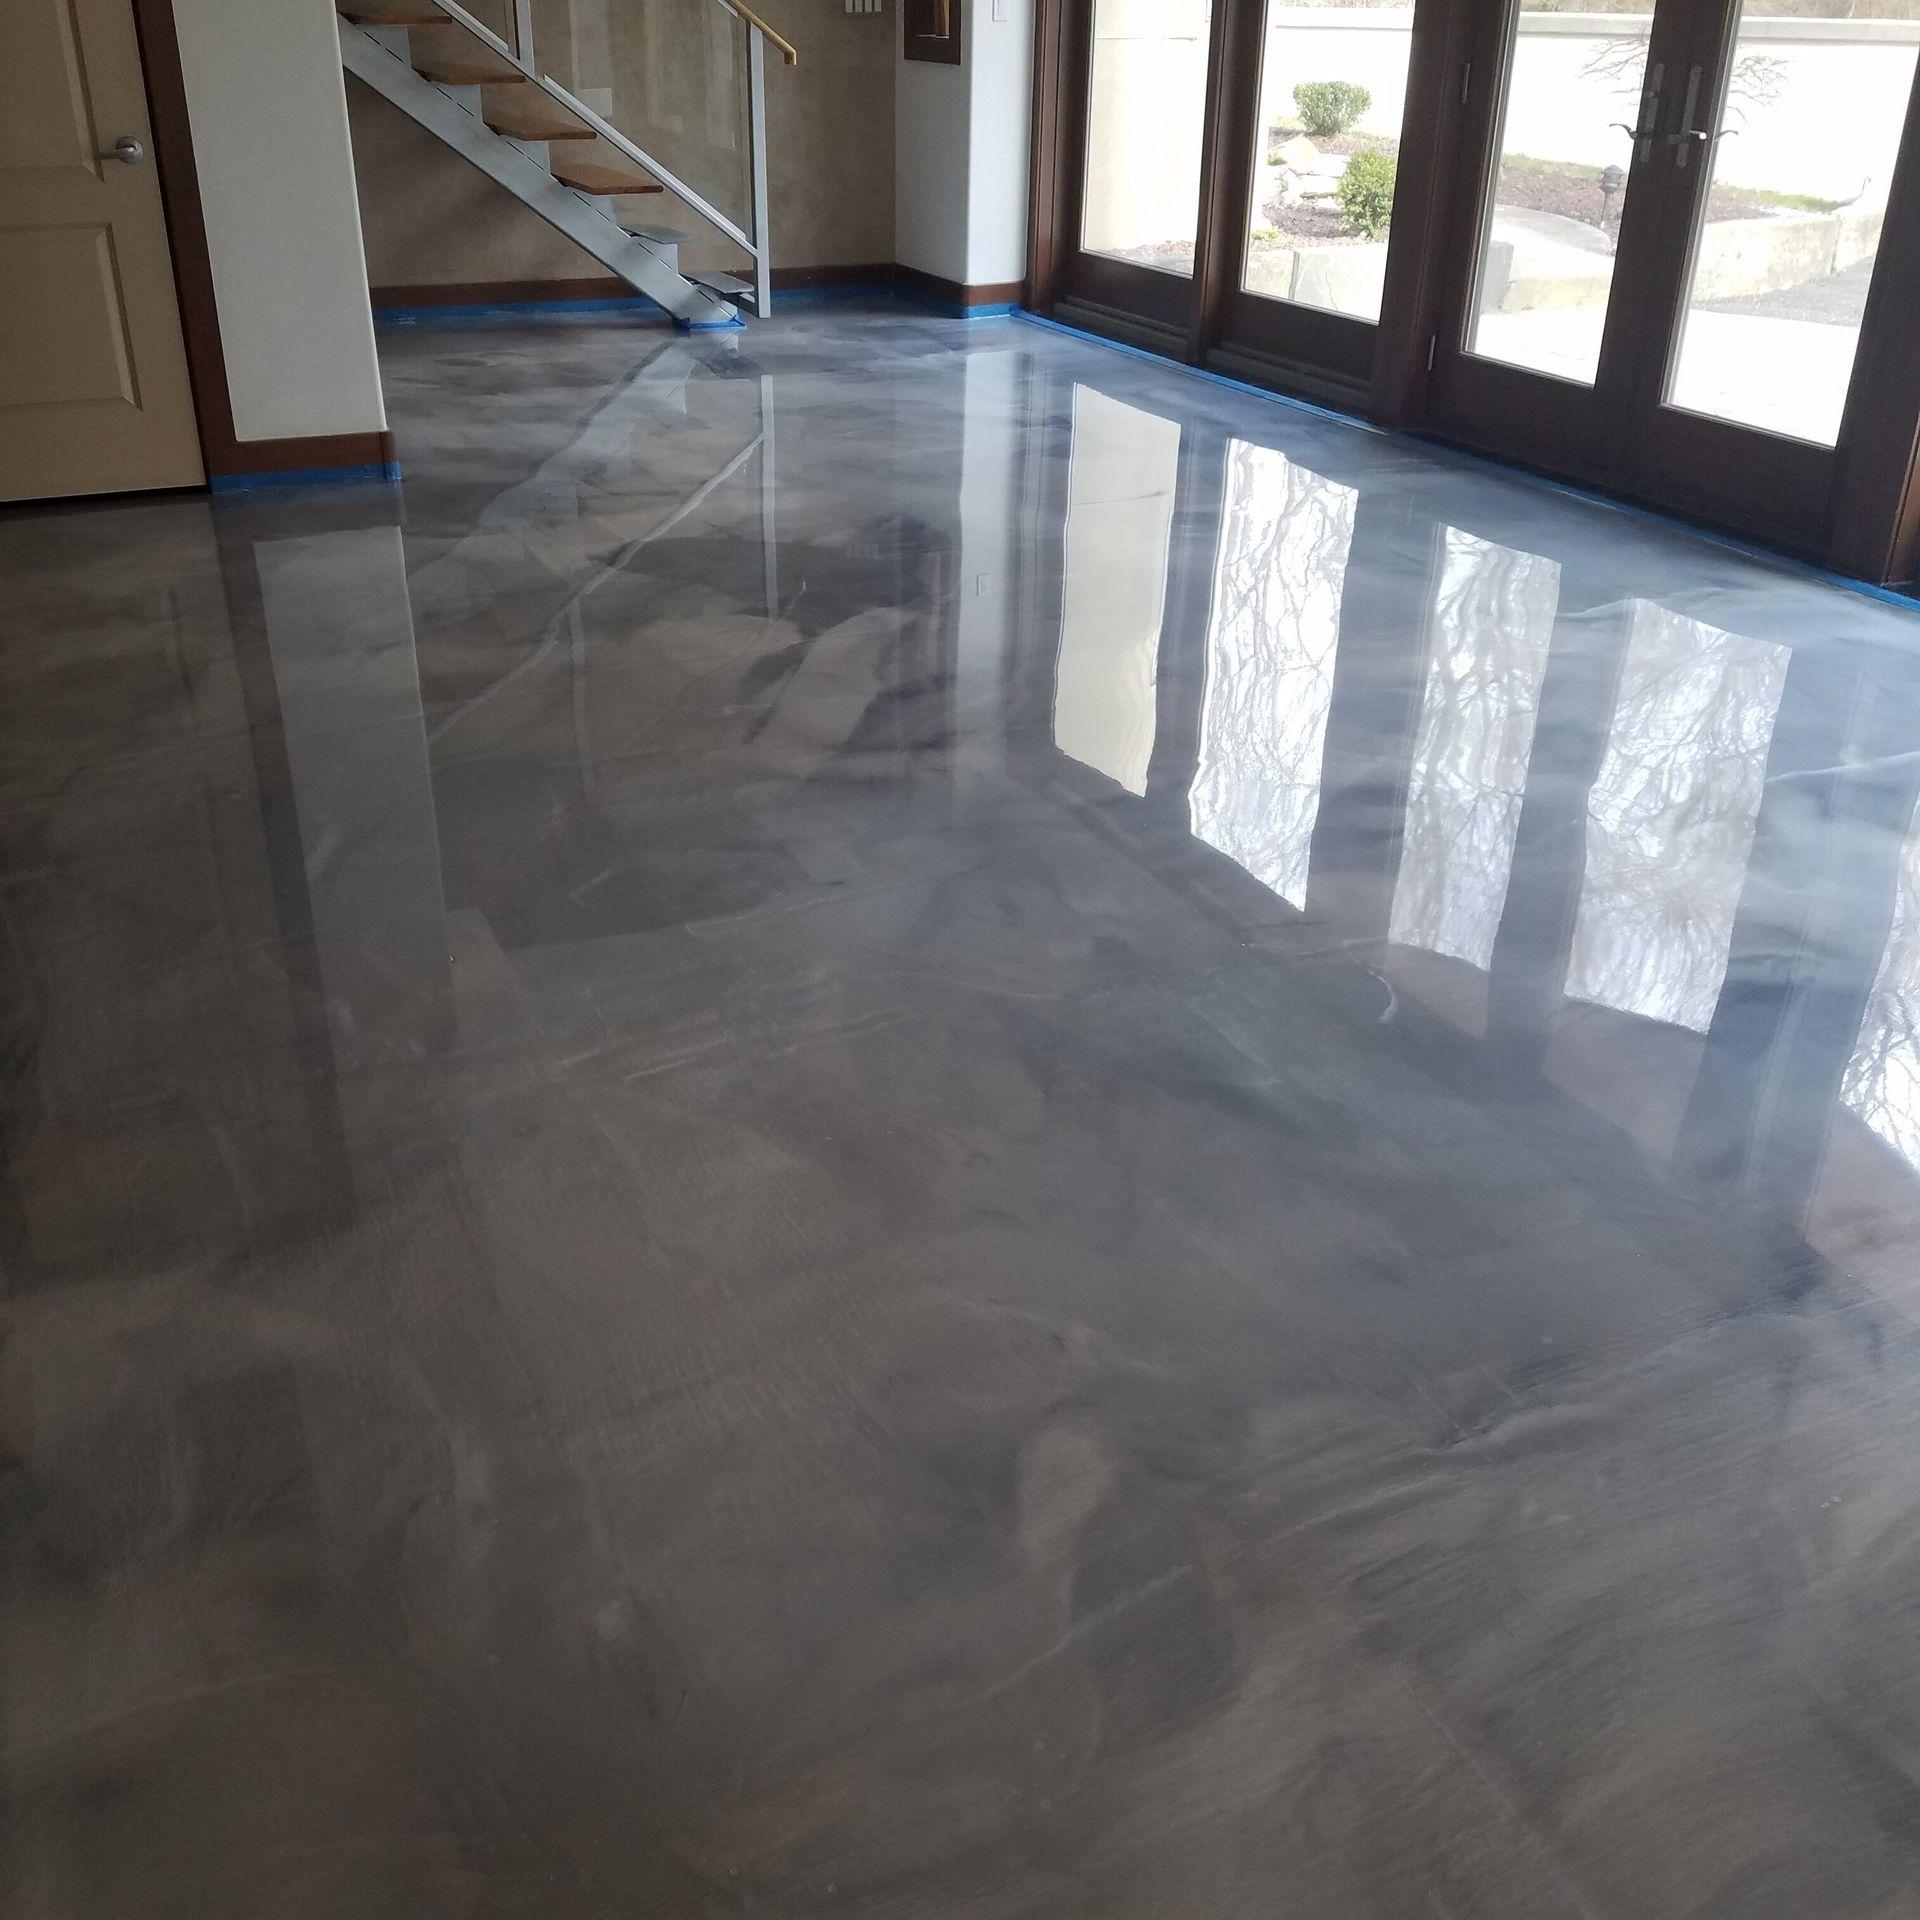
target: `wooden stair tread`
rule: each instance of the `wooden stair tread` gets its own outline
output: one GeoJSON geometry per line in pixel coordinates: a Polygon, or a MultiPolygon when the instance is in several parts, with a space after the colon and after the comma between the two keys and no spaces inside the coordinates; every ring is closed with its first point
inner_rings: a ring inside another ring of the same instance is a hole
{"type": "Polygon", "coordinates": [[[600,160],[563,155],[553,157],[550,167],[556,179],[578,190],[598,195],[656,193],[664,191],[661,185],[628,168],[615,166],[600,160]]]}
{"type": "Polygon", "coordinates": [[[483,103],[483,119],[492,130],[509,138],[527,141],[560,141],[596,138],[594,130],[570,119],[537,111],[528,106],[510,99],[496,103],[490,100],[483,103]]]}

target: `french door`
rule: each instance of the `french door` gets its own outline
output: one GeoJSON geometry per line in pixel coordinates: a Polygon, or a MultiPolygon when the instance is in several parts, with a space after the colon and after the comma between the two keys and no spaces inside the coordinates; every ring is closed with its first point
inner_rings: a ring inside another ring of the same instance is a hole
{"type": "Polygon", "coordinates": [[[1201,181],[1217,94],[1212,75],[1216,21],[1214,0],[1069,0],[1063,13],[1064,71],[1059,149],[1059,291],[1111,330],[1184,358],[1198,321],[1200,226],[1206,203],[1201,181]]]}
{"type": "Polygon", "coordinates": [[[1914,135],[1920,0],[1625,0],[1572,12],[1535,0],[1041,0],[1030,297],[1039,310],[1202,365],[1312,396],[1762,537],[1877,578],[1910,577],[1920,556],[1920,327],[1920,140],[1914,135]]]}
{"type": "MultiPolygon", "coordinates": [[[[1648,14],[1563,20],[1505,1],[1481,15],[1460,70],[1465,113],[1424,423],[1447,434],[1633,495],[1762,532],[1802,550],[1822,549],[1893,179],[1912,115],[1920,20],[1851,19],[1855,0],[1664,0],[1648,14]]],[[[1867,387],[1856,398],[1869,415],[1887,402],[1867,387]]]]}

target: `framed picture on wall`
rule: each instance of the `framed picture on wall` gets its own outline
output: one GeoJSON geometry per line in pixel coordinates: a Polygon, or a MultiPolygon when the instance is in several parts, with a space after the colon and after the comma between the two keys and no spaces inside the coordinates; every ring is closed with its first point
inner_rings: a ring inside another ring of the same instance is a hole
{"type": "Polygon", "coordinates": [[[956,65],[961,63],[961,0],[904,0],[904,57],[910,61],[925,61],[956,65]]]}

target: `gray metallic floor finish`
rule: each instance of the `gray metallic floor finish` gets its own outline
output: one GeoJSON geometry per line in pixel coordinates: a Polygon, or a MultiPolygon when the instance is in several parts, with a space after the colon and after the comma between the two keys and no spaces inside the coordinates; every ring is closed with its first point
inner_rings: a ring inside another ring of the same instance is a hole
{"type": "Polygon", "coordinates": [[[405,488],[102,503],[0,515],[0,1909],[11,1920],[1673,1920],[1920,1920],[1920,616],[1630,517],[1019,322],[970,326],[875,304],[687,338],[617,317],[391,331],[382,342],[405,488]]]}

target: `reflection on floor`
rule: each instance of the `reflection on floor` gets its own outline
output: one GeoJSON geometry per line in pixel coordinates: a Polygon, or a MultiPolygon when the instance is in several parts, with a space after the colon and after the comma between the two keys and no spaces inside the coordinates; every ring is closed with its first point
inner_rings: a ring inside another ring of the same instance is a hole
{"type": "Polygon", "coordinates": [[[839,310],[691,340],[621,325],[405,332],[386,343],[405,494],[109,505],[0,519],[0,1272],[4,1272],[4,1899],[25,1920],[782,1915],[1152,1920],[1178,1915],[1877,1917],[1920,1911],[1920,1490],[1920,618],[1650,526],[1016,322],[982,326],[839,310]]]}

